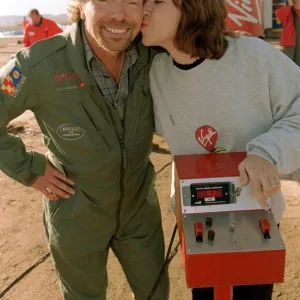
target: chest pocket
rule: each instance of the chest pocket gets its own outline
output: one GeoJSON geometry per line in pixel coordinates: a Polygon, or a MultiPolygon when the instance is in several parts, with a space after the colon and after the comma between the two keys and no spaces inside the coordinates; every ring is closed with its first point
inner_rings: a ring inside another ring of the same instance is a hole
{"type": "MultiPolygon", "coordinates": [[[[108,150],[110,150],[109,141],[107,137],[105,135],[103,130],[108,125],[106,124],[102,124],[106,121],[104,119],[103,121],[103,116],[99,117],[101,116],[96,117],[89,106],[83,101],[82,101],[78,104],[82,112],[83,116],[85,119],[86,127],[89,132],[88,131],[88,136],[95,142],[95,146],[98,148],[101,144],[105,146],[108,150]]],[[[99,109],[97,109],[98,113],[99,109]]]]}
{"type": "Polygon", "coordinates": [[[61,91],[55,91],[47,94],[43,99],[43,108],[37,113],[47,129],[48,135],[62,151],[68,153],[69,150],[76,149],[81,151],[98,150],[98,154],[105,155],[112,147],[113,141],[110,133],[111,127],[103,115],[101,110],[94,101],[89,91],[84,91],[77,89],[69,90],[65,89],[61,91]]]}

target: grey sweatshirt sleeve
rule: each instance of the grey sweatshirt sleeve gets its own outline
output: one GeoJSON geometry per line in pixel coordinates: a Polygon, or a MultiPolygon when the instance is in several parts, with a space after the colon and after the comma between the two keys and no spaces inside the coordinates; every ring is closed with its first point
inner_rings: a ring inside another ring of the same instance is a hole
{"type": "Polygon", "coordinates": [[[274,122],[269,131],[259,136],[248,143],[247,148],[248,154],[253,154],[258,155],[274,163],[278,172],[282,174],[288,174],[300,167],[300,68],[281,52],[266,44],[265,49],[266,51],[262,53],[261,61],[264,62],[263,66],[268,77],[269,89],[269,94],[270,98],[266,104],[271,106],[271,110],[274,122]]]}

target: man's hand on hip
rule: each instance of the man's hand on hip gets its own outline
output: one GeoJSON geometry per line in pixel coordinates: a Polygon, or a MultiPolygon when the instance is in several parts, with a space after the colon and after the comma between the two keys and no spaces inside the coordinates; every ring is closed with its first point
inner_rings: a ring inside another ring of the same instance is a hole
{"type": "Polygon", "coordinates": [[[259,156],[255,155],[250,155],[239,165],[239,169],[241,184],[243,186],[249,185],[249,181],[252,184],[254,193],[263,209],[267,209],[266,201],[275,192],[280,189],[280,181],[279,176],[274,165],[265,159],[259,156]]]}
{"type": "Polygon", "coordinates": [[[46,167],[44,175],[39,177],[32,186],[34,188],[42,192],[45,196],[51,200],[55,201],[59,199],[59,197],[66,199],[75,194],[75,190],[69,187],[74,185],[74,182],[63,174],[59,172],[59,171],[52,167],[48,161],[46,161],[46,167]]]}

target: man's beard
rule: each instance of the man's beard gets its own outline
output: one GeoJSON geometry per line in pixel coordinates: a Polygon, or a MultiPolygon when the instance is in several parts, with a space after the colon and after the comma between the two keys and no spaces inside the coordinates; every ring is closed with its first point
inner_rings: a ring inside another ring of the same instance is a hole
{"type": "Polygon", "coordinates": [[[125,21],[120,23],[114,22],[106,22],[105,24],[99,23],[97,25],[97,31],[95,31],[95,39],[99,46],[105,50],[107,51],[114,52],[120,52],[125,50],[129,47],[133,40],[134,40],[135,36],[132,34],[134,30],[136,25],[125,21]],[[110,37],[107,37],[104,32],[106,29],[104,28],[111,28],[109,27],[116,28],[120,28],[129,29],[129,34],[127,31],[125,39],[124,37],[117,38],[117,34],[115,39],[110,37]]]}

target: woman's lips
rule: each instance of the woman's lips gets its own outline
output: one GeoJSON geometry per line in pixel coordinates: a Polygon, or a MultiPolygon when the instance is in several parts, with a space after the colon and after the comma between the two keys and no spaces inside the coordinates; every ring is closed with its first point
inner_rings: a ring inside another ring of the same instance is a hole
{"type": "Polygon", "coordinates": [[[142,22],[141,29],[145,29],[148,25],[149,24],[143,23],[142,22]]]}

